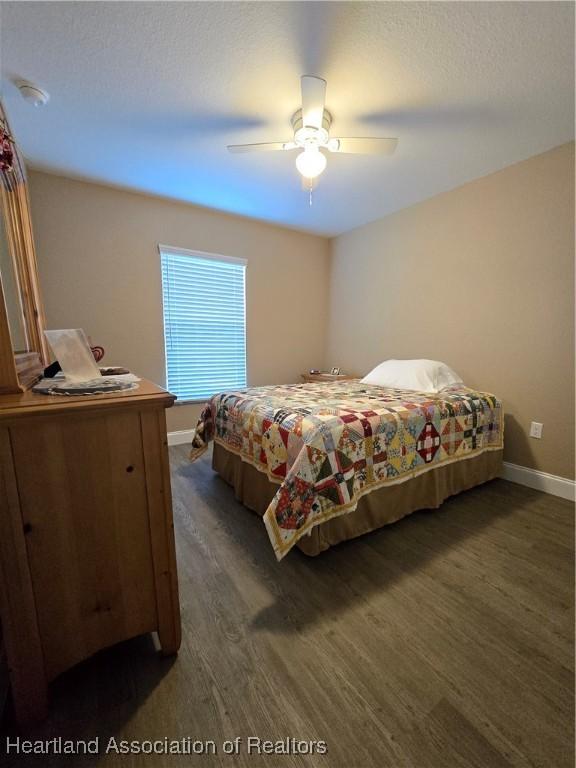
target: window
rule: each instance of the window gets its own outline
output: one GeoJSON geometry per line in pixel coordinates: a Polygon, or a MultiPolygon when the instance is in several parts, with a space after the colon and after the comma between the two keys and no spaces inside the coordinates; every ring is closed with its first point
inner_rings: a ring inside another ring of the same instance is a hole
{"type": "Polygon", "coordinates": [[[184,401],[203,401],[219,391],[246,387],[245,288],[246,260],[160,246],[165,344],[168,389],[184,401]]]}

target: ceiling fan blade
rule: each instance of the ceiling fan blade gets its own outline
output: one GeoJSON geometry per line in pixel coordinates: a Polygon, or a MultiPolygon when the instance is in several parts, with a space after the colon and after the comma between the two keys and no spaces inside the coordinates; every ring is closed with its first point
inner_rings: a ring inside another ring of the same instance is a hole
{"type": "Polygon", "coordinates": [[[301,77],[302,109],[302,119],[304,127],[312,127],[318,129],[322,128],[323,115],[325,103],[326,87],[326,80],[317,77],[305,75],[301,77]]]}
{"type": "Polygon", "coordinates": [[[228,151],[232,153],[261,152],[264,151],[273,151],[288,150],[296,148],[296,144],[293,142],[274,142],[270,143],[256,143],[252,144],[230,145],[227,146],[228,151]]]}
{"type": "Polygon", "coordinates": [[[329,140],[327,147],[331,152],[361,154],[372,154],[391,155],[395,152],[398,142],[398,138],[339,138],[329,140]]]}

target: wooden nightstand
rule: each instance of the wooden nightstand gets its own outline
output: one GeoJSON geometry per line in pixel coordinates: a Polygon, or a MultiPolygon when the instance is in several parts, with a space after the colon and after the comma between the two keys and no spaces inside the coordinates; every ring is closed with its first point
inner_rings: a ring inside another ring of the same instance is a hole
{"type": "Polygon", "coordinates": [[[333,382],[350,380],[358,378],[356,376],[348,374],[341,374],[335,375],[328,373],[321,373],[323,372],[317,374],[303,373],[301,375],[302,380],[307,383],[320,382],[333,382]]]}

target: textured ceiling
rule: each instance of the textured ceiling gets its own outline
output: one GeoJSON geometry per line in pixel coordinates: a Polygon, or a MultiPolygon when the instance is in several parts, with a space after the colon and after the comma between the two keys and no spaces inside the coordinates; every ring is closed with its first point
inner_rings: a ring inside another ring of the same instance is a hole
{"type": "Polygon", "coordinates": [[[29,162],[35,167],[155,193],[322,234],[339,233],[570,140],[574,130],[574,4],[559,2],[432,2],[428,3],[228,2],[1,2],[2,95],[15,133],[29,162]],[[291,139],[289,117],[299,106],[299,75],[316,74],[328,80],[327,106],[334,116],[332,135],[400,137],[395,157],[330,156],[311,208],[300,184],[292,153],[229,155],[225,144],[291,139]],[[44,109],[35,109],[21,100],[13,82],[16,78],[30,79],[48,90],[52,99],[44,109]]]}

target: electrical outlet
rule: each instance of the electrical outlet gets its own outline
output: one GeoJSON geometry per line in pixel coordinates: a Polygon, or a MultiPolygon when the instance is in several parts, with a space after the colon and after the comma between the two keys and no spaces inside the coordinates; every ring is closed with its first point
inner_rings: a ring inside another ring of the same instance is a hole
{"type": "Polygon", "coordinates": [[[543,425],[542,423],[535,422],[531,422],[530,430],[528,435],[533,438],[539,439],[542,437],[543,425]]]}

